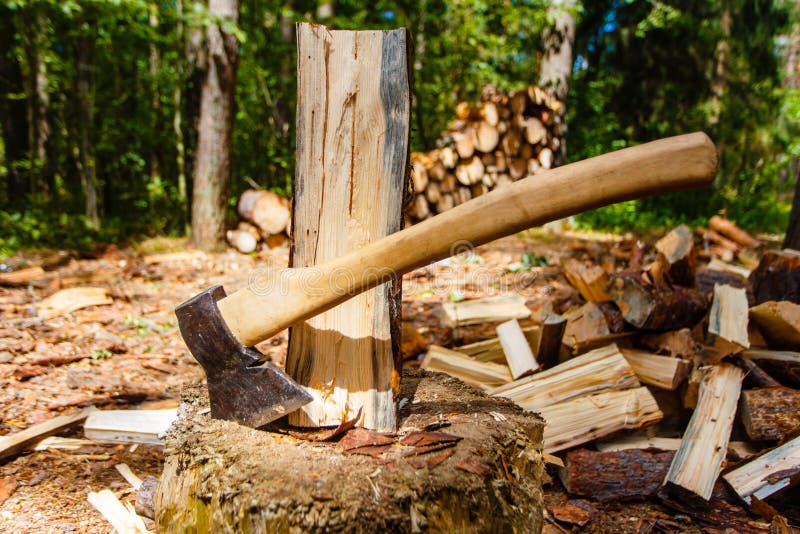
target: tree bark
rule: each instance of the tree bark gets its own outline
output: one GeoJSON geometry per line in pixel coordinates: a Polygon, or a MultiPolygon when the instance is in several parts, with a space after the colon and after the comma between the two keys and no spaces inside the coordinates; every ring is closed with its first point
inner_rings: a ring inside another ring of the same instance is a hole
{"type": "MultiPolygon", "coordinates": [[[[200,117],[198,128],[198,139],[195,160],[192,211],[192,237],[195,245],[202,250],[216,250],[224,245],[225,225],[230,178],[231,150],[235,100],[236,76],[238,57],[238,43],[235,35],[226,33],[219,24],[210,24],[205,31],[207,54],[205,61],[205,71],[201,87],[200,117]]],[[[210,0],[208,8],[210,15],[226,19],[235,25],[238,20],[239,0],[210,0]]]]}
{"type": "Polygon", "coordinates": [[[84,214],[89,225],[93,227],[98,227],[100,222],[100,208],[101,198],[99,194],[99,186],[96,174],[96,166],[93,135],[94,113],[94,66],[95,40],[94,35],[82,35],[77,38],[76,47],[76,67],[77,73],[76,86],[78,106],[78,169],[84,194],[84,214]]]}
{"type": "Polygon", "coordinates": [[[545,33],[544,38],[545,51],[541,63],[539,81],[540,86],[554,90],[557,97],[564,105],[567,98],[573,59],[573,48],[576,22],[575,13],[576,4],[575,0],[567,0],[557,3],[552,3],[548,9],[548,18],[554,21],[552,25],[545,33]]]}
{"type": "Polygon", "coordinates": [[[800,250],[800,166],[798,166],[794,195],[790,216],[788,227],[786,231],[785,239],[783,243],[783,248],[789,248],[797,250],[800,250]]]}
{"type": "Polygon", "coordinates": [[[183,118],[183,85],[185,81],[185,74],[184,67],[186,48],[183,21],[183,0],[176,0],[176,41],[179,52],[176,64],[176,75],[177,81],[173,93],[174,114],[173,119],[173,129],[175,137],[176,167],[179,200],[181,207],[181,222],[184,226],[187,234],[190,230],[188,223],[189,219],[187,211],[188,205],[188,197],[185,160],[186,154],[182,122],[183,118]]]}

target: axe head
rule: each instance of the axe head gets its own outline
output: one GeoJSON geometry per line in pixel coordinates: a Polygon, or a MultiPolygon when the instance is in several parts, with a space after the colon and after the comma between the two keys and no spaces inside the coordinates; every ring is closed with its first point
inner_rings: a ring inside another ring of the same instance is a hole
{"type": "Polygon", "coordinates": [[[216,302],[227,295],[221,286],[214,286],[181,304],[175,311],[183,338],[190,351],[206,372],[212,418],[231,420],[256,429],[295,410],[311,401],[311,396],[279,367],[269,362],[263,362],[263,355],[256,349],[242,345],[230,331],[220,313],[216,302]]]}

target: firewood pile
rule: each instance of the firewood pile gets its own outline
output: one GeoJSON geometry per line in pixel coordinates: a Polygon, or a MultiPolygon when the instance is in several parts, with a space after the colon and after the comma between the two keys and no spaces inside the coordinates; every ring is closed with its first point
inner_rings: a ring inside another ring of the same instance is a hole
{"type": "Polygon", "coordinates": [[[571,257],[561,264],[564,277],[581,296],[581,303],[560,314],[546,313],[535,323],[523,298],[513,294],[443,304],[442,319],[454,330],[481,323],[496,324],[496,336],[453,347],[429,346],[420,367],[446,373],[493,395],[508,398],[524,409],[540,413],[547,423],[544,433],[545,452],[568,493],[605,502],[654,499],[710,525],[769,533],[769,522],[782,515],[768,503],[777,495],[800,480],[800,251],[770,250],[727,218],[713,217],[709,227],[692,232],[686,225],[675,228],[653,244],[639,242],[616,255],[624,257],[625,269],[571,257]],[[755,519],[739,524],[726,511],[744,505],[755,519]],[[698,256],[711,260],[700,266],[698,256]]]}
{"type": "Polygon", "coordinates": [[[238,202],[237,211],[242,220],[238,224],[237,228],[228,231],[226,235],[229,245],[246,254],[255,251],[261,242],[271,248],[284,243],[290,230],[291,220],[290,201],[272,192],[263,190],[249,189],[242,193],[238,202]]]}
{"type": "Polygon", "coordinates": [[[455,107],[456,118],[436,142],[437,148],[429,152],[415,152],[411,154],[412,178],[415,194],[407,209],[410,223],[426,219],[491,190],[560,164],[563,160],[562,139],[565,132],[564,105],[550,93],[536,86],[506,94],[488,85],[482,93],[480,102],[476,104],[461,102],[455,107]]]}

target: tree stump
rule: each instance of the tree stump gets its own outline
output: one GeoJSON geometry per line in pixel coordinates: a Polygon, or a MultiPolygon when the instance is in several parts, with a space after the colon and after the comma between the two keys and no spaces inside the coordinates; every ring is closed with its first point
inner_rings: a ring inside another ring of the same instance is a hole
{"type": "Polygon", "coordinates": [[[536,415],[525,412],[507,400],[493,398],[444,374],[409,369],[403,376],[398,432],[386,444],[346,450],[345,443],[311,442],[274,431],[257,430],[209,417],[207,389],[199,385],[185,388],[178,419],[167,434],[166,462],[156,499],[156,519],[159,532],[540,532],[543,522],[541,483],[544,473],[541,457],[543,421],[536,415]],[[410,447],[418,436],[428,440],[410,447]],[[440,433],[450,435],[443,443],[440,433]]]}

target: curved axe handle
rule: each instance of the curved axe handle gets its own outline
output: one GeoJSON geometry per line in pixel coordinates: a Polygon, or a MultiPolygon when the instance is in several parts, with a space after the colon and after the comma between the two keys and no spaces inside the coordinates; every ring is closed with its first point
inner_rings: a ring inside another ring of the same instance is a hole
{"type": "Polygon", "coordinates": [[[709,186],[716,173],[717,158],[714,144],[704,133],[699,132],[664,139],[617,151],[550,170],[485,194],[434,217],[374,242],[338,258],[313,267],[281,270],[219,301],[220,312],[235,337],[246,346],[260,342],[293,324],[329,309],[359,293],[419,267],[452,255],[457,244],[465,242],[477,246],[519,231],[601,206],[651,195],[709,186]]]}

